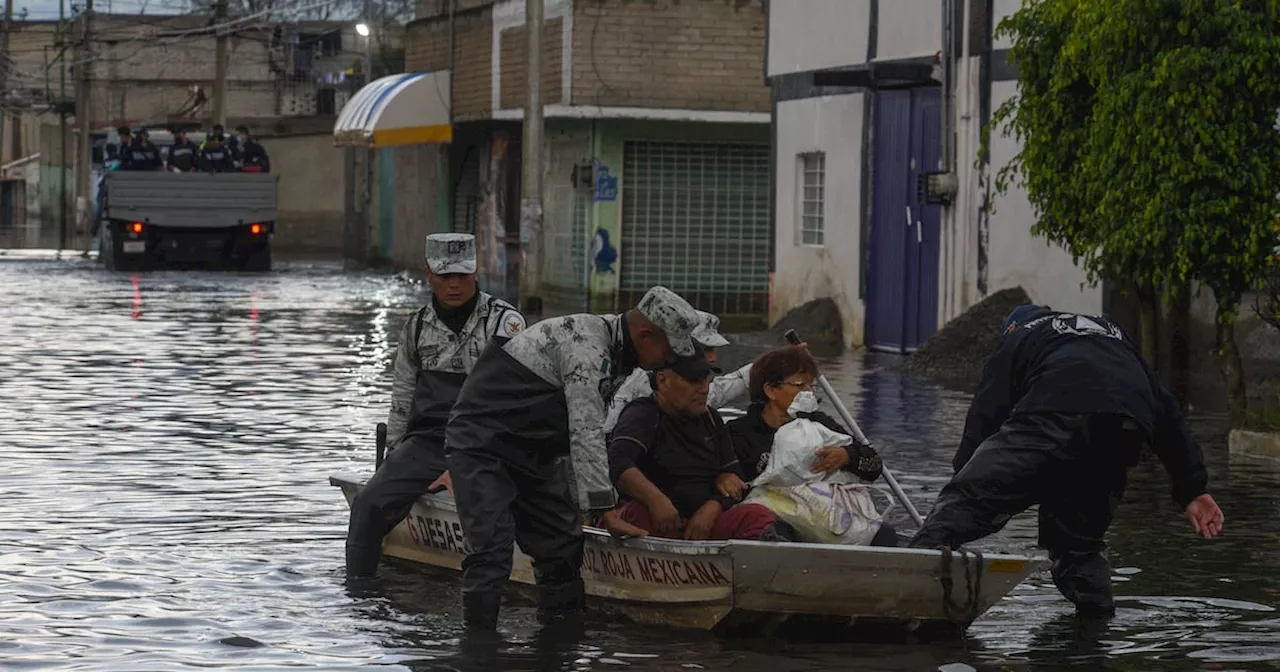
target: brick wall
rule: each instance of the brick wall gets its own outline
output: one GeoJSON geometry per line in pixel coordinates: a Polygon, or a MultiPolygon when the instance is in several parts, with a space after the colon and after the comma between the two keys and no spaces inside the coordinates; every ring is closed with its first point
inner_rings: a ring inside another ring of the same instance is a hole
{"type": "Polygon", "coordinates": [[[769,90],[763,80],[766,16],[760,0],[579,0],[574,3],[572,103],[578,105],[622,106],[754,112],[767,112],[770,108],[769,90]]]}
{"type": "MultiPolygon", "coordinates": [[[[492,14],[489,7],[456,15],[454,21],[455,61],[455,74],[453,79],[455,120],[462,121],[484,119],[490,116],[492,105],[492,14]]],[[[447,17],[415,21],[409,25],[406,34],[406,71],[447,70],[449,63],[449,21],[447,17]]]]}
{"type": "MultiPolygon", "coordinates": [[[[503,30],[500,35],[500,108],[505,109],[521,108],[525,105],[526,87],[526,75],[525,62],[526,36],[525,25],[503,30]]],[[[563,102],[563,89],[561,80],[563,43],[562,39],[564,22],[562,18],[546,19],[543,26],[542,71],[542,99],[544,104],[557,104],[563,102]]]]}

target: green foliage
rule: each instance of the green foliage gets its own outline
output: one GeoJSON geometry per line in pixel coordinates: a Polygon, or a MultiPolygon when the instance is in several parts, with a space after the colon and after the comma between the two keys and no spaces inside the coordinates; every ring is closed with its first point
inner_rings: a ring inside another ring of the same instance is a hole
{"type": "Polygon", "coordinates": [[[1275,243],[1276,196],[1280,193],[1280,134],[1275,126],[1280,105],[1280,0],[1028,0],[1019,11],[1002,21],[997,31],[1014,39],[1011,56],[1019,71],[1020,94],[997,109],[991,125],[1015,134],[1023,149],[997,176],[997,190],[1021,183],[1040,216],[1032,231],[1066,248],[1088,273],[1091,282],[1104,278],[1168,291],[1192,278],[1212,288],[1225,321],[1233,319],[1243,293],[1257,285],[1275,243]]]}
{"type": "Polygon", "coordinates": [[[1264,402],[1259,406],[1254,406],[1248,409],[1244,425],[1246,429],[1269,432],[1280,432],[1280,392],[1274,399],[1264,402]]]}

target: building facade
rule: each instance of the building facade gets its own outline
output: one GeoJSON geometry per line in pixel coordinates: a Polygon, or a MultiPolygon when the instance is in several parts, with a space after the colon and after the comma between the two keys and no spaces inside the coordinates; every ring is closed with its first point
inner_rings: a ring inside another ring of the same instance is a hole
{"type": "Polygon", "coordinates": [[[1101,312],[1102,288],[1085,286],[1085,274],[1064,250],[1030,234],[1036,214],[1017,187],[998,197],[992,184],[993,175],[1019,151],[1016,139],[992,130],[989,156],[980,156],[981,133],[995,109],[1017,93],[1016,72],[1008,62],[1009,42],[993,39],[994,27],[1021,4],[1016,0],[769,0],[766,73],[772,90],[775,246],[772,319],[809,300],[831,296],[841,309],[848,344],[901,353],[912,350],[944,324],[993,291],[1021,285],[1035,300],[1060,309],[1101,312]],[[924,194],[919,179],[929,173],[949,173],[954,179],[955,193],[941,202],[924,194]]]}
{"type": "MultiPolygon", "coordinates": [[[[5,144],[0,153],[0,166],[13,163],[9,183],[21,179],[26,205],[19,219],[14,208],[6,208],[0,222],[5,240],[57,247],[62,237],[64,212],[70,234],[64,242],[76,248],[85,245],[83,203],[77,201],[78,126],[85,120],[95,134],[120,125],[208,127],[213,121],[216,38],[208,17],[93,14],[87,53],[82,39],[83,15],[68,21],[15,21],[9,36],[10,71],[2,100],[4,109],[18,112],[0,121],[5,144]],[[78,72],[86,61],[91,64],[88,104],[82,115],[75,109],[78,72]],[[67,113],[66,127],[60,125],[59,110],[67,113]]],[[[236,29],[227,39],[227,127],[246,123],[263,141],[280,176],[279,249],[336,253],[342,243],[342,207],[315,187],[331,178],[334,151],[328,131],[337,112],[360,83],[367,37],[358,36],[352,22],[302,21],[266,25],[256,23],[236,29]]],[[[379,30],[371,46],[374,56],[400,52],[401,31],[379,30]]],[[[6,194],[18,193],[18,184],[5,184],[6,194]]]]}
{"type": "MultiPolygon", "coordinates": [[[[631,303],[653,284],[666,284],[706,310],[763,321],[767,313],[769,264],[773,237],[769,227],[769,89],[762,76],[765,29],[764,3],[759,0],[546,0],[544,17],[541,90],[545,108],[543,244],[540,271],[543,304],[548,311],[614,310],[631,303]]],[[[525,95],[525,9],[523,1],[423,0],[405,35],[407,71],[450,71],[450,90],[438,92],[452,103],[452,142],[378,149],[379,189],[387,197],[377,204],[376,250],[405,267],[422,268],[422,237],[434,230],[473,231],[480,240],[482,281],[489,290],[514,299],[519,278],[522,124],[525,95]]]]}

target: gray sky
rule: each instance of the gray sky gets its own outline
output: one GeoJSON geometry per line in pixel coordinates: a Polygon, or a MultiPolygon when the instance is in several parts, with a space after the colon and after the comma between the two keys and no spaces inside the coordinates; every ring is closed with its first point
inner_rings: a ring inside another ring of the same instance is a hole
{"type": "MultiPolygon", "coordinates": [[[[95,0],[95,7],[98,11],[116,13],[129,13],[164,14],[173,13],[189,5],[185,0],[95,0]]],[[[59,5],[57,0],[14,0],[15,17],[24,7],[28,12],[28,19],[57,19],[59,14],[59,5]]],[[[82,5],[85,0],[64,0],[67,14],[70,15],[72,4],[82,5]]]]}

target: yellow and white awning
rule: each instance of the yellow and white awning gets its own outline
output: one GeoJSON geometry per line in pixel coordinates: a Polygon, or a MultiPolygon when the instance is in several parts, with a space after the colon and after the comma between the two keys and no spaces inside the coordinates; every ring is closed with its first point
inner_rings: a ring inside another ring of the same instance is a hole
{"type": "Polygon", "coordinates": [[[378,79],[361,88],[344,106],[334,126],[335,143],[340,146],[354,146],[380,148],[431,143],[447,143],[452,141],[450,86],[450,71],[395,74],[378,79]]]}

